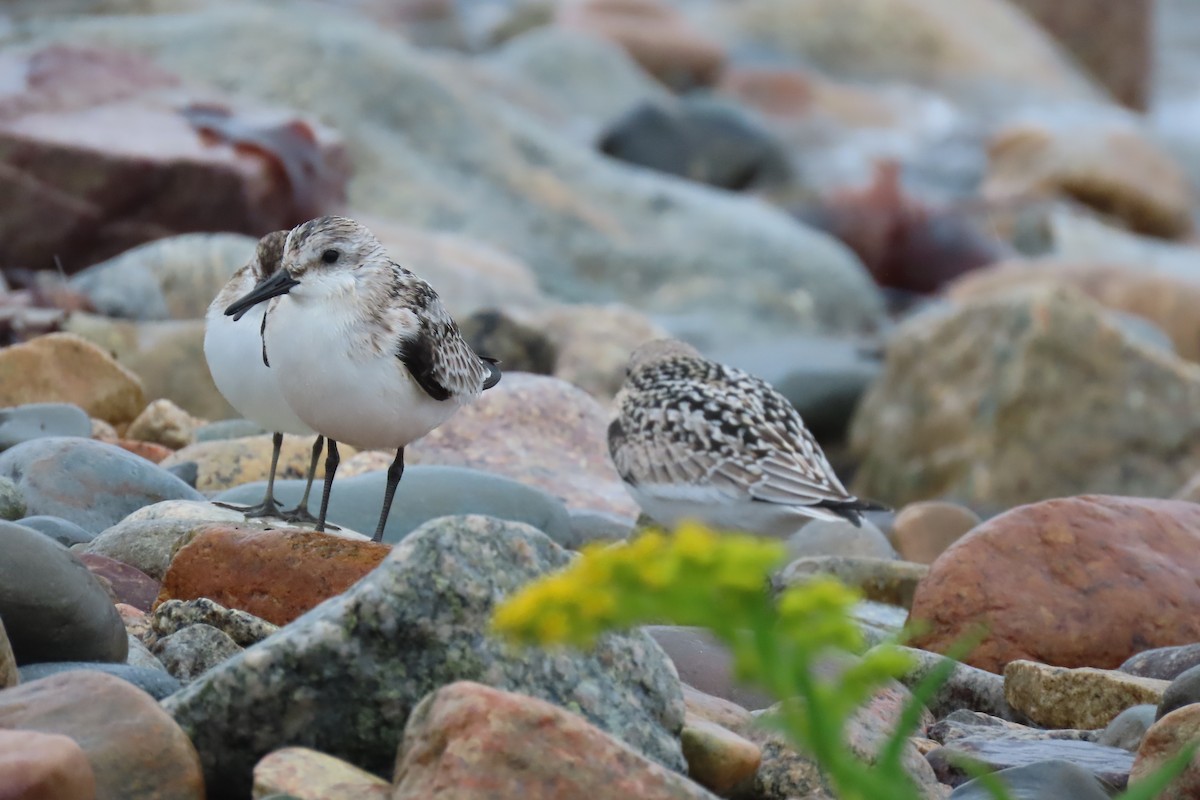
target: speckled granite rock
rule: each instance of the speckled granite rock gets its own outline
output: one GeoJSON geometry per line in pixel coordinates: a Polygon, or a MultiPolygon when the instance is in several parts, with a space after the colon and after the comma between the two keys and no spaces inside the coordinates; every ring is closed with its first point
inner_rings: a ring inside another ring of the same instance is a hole
{"type": "MultiPolygon", "coordinates": [[[[927,702],[928,709],[939,719],[961,709],[983,713],[1006,720],[1021,721],[1025,719],[1023,715],[1013,709],[1006,700],[1003,677],[993,673],[960,663],[956,664],[947,679],[927,702]]],[[[946,656],[919,649],[905,647],[905,651],[916,660],[915,668],[898,679],[910,688],[914,687],[939,664],[947,660],[946,656]]]]}
{"type": "Polygon", "coordinates": [[[1119,671],[1089,668],[1067,669],[1025,660],[1015,660],[1008,663],[1004,669],[1005,695],[1010,705],[1025,714],[1036,724],[1053,728],[1102,728],[1128,707],[1143,704],[1156,704],[1163,701],[1170,682],[1134,676],[1119,671]]]}
{"type": "Polygon", "coordinates": [[[210,793],[248,792],[251,769],[259,758],[284,743],[315,748],[381,775],[390,769],[408,716],[421,697],[454,680],[481,680],[502,689],[533,695],[572,709],[643,754],[676,770],[684,768],[677,734],[683,724],[684,706],[677,677],[664,653],[643,633],[606,637],[593,654],[515,651],[485,634],[494,602],[521,584],[568,562],[568,554],[530,526],[479,516],[434,519],[407,537],[376,570],[338,597],[331,598],[270,638],[209,672],[163,703],[192,738],[201,755],[210,793]]]}
{"type": "Polygon", "coordinates": [[[15,657],[1,618],[0,620],[0,690],[17,685],[20,679],[15,657]]]}
{"type": "Polygon", "coordinates": [[[11,520],[16,520],[25,516],[27,508],[24,498],[18,486],[11,479],[0,477],[0,519],[11,520]]]}
{"type": "Polygon", "coordinates": [[[166,637],[194,624],[205,624],[225,633],[239,646],[247,647],[260,641],[278,630],[277,626],[241,610],[227,608],[206,597],[187,601],[169,600],[160,604],[155,608],[151,618],[151,628],[157,636],[166,637]]]}
{"type": "Polygon", "coordinates": [[[152,651],[174,677],[184,684],[188,684],[207,671],[243,651],[227,634],[208,625],[198,623],[186,627],[157,641],[152,651]]]}
{"type": "Polygon", "coordinates": [[[173,553],[180,541],[197,529],[209,524],[204,521],[179,519],[151,520],[126,519],[104,531],[83,548],[83,552],[104,555],[135,567],[156,580],[161,581],[167,570],[173,553]]]}

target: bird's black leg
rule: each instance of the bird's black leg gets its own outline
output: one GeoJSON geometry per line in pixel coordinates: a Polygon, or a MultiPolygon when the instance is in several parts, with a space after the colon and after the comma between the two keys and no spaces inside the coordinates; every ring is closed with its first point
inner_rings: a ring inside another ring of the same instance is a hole
{"type": "Polygon", "coordinates": [[[319,532],[325,531],[327,510],[334,476],[340,460],[336,441],[327,438],[327,445],[324,486],[319,515],[315,530],[319,532]]]}
{"type": "Polygon", "coordinates": [[[255,506],[244,507],[218,502],[213,504],[241,512],[246,518],[275,517],[279,516],[279,507],[273,496],[274,484],[278,462],[280,455],[283,438],[282,432],[275,432],[273,436],[273,452],[265,497],[261,503],[255,506]]]}
{"type": "Polygon", "coordinates": [[[373,539],[376,543],[381,541],[396,490],[404,470],[404,447],[398,450],[396,457],[387,472],[387,482],[381,514],[373,539]]]}
{"type": "MultiPolygon", "coordinates": [[[[302,524],[315,523],[319,520],[308,511],[309,498],[314,479],[315,471],[319,462],[320,456],[325,440],[323,436],[318,435],[314,443],[304,493],[297,507],[289,511],[282,512],[280,518],[288,522],[302,524]]],[[[327,523],[325,529],[338,530],[336,526],[327,523]]]]}

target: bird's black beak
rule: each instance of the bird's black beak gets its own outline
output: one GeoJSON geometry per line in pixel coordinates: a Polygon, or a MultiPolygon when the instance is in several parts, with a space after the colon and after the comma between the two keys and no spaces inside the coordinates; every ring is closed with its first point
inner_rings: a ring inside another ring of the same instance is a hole
{"type": "Polygon", "coordinates": [[[225,315],[233,317],[235,321],[239,320],[244,314],[256,305],[271,298],[287,293],[301,282],[293,278],[287,270],[279,269],[252,289],[248,294],[230,304],[225,311],[225,315]]]}

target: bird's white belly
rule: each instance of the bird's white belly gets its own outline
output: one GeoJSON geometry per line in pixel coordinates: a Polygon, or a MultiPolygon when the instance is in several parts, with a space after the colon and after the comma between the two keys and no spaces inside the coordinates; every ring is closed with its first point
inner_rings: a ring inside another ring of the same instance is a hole
{"type": "Polygon", "coordinates": [[[223,314],[223,309],[210,310],[206,320],[204,351],[212,377],[219,391],[240,414],[269,431],[308,436],[313,432],[288,405],[277,382],[277,375],[262,363],[261,313],[251,313],[236,322],[223,314]]]}
{"type": "Polygon", "coordinates": [[[811,517],[823,518],[831,516],[822,510],[730,498],[711,489],[689,486],[670,487],[653,485],[645,486],[633,486],[626,484],[628,491],[644,512],[658,523],[671,528],[688,519],[697,520],[719,531],[743,531],[765,536],[786,537],[798,530],[811,517]]]}
{"type": "Polygon", "coordinates": [[[458,400],[434,401],[411,379],[398,358],[392,353],[370,352],[357,340],[335,319],[314,319],[285,300],[271,311],[267,335],[268,356],[286,401],[300,418],[320,434],[360,449],[398,449],[430,432],[459,409],[458,400]]]}

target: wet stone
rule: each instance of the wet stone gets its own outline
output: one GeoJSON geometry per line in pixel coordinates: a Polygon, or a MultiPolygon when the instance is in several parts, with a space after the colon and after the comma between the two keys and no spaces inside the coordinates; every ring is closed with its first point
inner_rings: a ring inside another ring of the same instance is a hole
{"type": "Polygon", "coordinates": [[[37,403],[8,408],[0,409],[0,451],[8,449],[20,443],[34,439],[55,436],[91,437],[91,421],[87,414],[76,405],[65,403],[37,403]]]}
{"type": "Polygon", "coordinates": [[[158,701],[178,691],[182,684],[165,670],[113,663],[68,661],[66,662],[51,662],[27,665],[20,668],[22,681],[29,682],[60,673],[76,670],[86,670],[100,672],[117,677],[144,691],[158,701]]]}
{"type": "Polygon", "coordinates": [[[84,529],[76,524],[58,517],[43,515],[25,517],[15,521],[18,524],[39,531],[55,541],[67,547],[77,544],[86,544],[94,538],[95,534],[84,529]]]}

